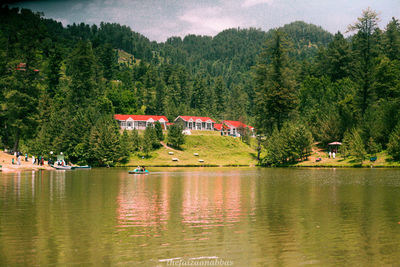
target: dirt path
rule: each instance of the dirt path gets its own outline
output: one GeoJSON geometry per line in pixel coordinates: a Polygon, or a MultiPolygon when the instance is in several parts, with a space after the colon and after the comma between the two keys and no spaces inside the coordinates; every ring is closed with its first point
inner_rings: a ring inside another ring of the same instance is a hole
{"type": "Polygon", "coordinates": [[[160,141],[160,144],[165,148],[170,150],[177,151],[176,149],[170,147],[162,141],[160,141]]]}

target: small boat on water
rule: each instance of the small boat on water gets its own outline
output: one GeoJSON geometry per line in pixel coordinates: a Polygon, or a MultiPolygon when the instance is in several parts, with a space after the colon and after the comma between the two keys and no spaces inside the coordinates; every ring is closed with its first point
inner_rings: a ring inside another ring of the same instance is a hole
{"type": "Polygon", "coordinates": [[[147,170],[136,169],[128,171],[129,174],[147,174],[150,172],[147,170]]]}
{"type": "Polygon", "coordinates": [[[72,166],[72,169],[91,169],[91,166],[87,165],[83,166],[72,166]]]}
{"type": "Polygon", "coordinates": [[[50,166],[58,170],[72,170],[72,166],[64,165],[66,166],[58,165],[52,165],[50,166]]]}

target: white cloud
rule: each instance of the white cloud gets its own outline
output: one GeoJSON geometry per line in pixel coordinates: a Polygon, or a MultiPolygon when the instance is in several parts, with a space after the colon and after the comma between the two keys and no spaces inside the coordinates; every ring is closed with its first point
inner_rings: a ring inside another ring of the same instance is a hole
{"type": "Polygon", "coordinates": [[[246,8],[261,4],[272,4],[273,0],[245,0],[242,4],[241,6],[246,8]]]}
{"type": "Polygon", "coordinates": [[[188,10],[182,15],[177,17],[179,20],[188,24],[187,28],[186,33],[208,35],[214,35],[225,29],[230,28],[236,27],[240,25],[240,20],[236,18],[231,17],[224,13],[224,9],[219,7],[206,7],[204,8],[197,8],[188,10]]]}
{"type": "Polygon", "coordinates": [[[72,24],[68,19],[64,18],[60,18],[54,17],[56,18],[52,18],[55,20],[62,23],[62,24],[65,28],[67,25],[72,24]]]}

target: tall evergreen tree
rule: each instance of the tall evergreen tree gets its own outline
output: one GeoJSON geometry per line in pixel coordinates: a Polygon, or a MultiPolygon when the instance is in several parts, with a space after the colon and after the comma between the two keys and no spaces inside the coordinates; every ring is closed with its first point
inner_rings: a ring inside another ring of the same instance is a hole
{"type": "Polygon", "coordinates": [[[77,45],[76,49],[72,52],[70,60],[68,67],[68,74],[70,75],[71,79],[69,100],[69,104],[73,109],[79,107],[87,106],[89,104],[93,104],[94,100],[98,95],[98,90],[96,82],[96,63],[92,48],[91,43],[87,41],[80,41],[77,45]]]}
{"type": "Polygon", "coordinates": [[[259,62],[255,68],[256,104],[256,109],[257,129],[266,133],[271,133],[275,126],[280,129],[284,121],[288,119],[290,113],[295,107],[297,101],[296,96],[293,76],[288,66],[287,52],[288,48],[288,44],[281,32],[276,31],[272,42],[267,44],[260,57],[259,62]]]}
{"type": "Polygon", "coordinates": [[[215,80],[214,85],[214,89],[216,100],[216,111],[218,115],[220,115],[225,111],[227,100],[227,89],[224,81],[222,77],[220,76],[218,76],[215,80]]]}
{"type": "Polygon", "coordinates": [[[372,89],[374,70],[376,63],[376,58],[378,54],[379,40],[379,30],[378,25],[379,19],[377,13],[369,8],[363,11],[362,15],[355,24],[349,25],[348,30],[350,32],[356,31],[356,34],[353,38],[353,49],[356,58],[355,75],[360,87],[358,95],[361,114],[364,115],[369,105],[372,98],[372,89]]]}
{"type": "Polygon", "coordinates": [[[325,74],[326,74],[334,81],[345,78],[350,76],[352,59],[351,52],[350,44],[348,42],[340,32],[335,34],[333,41],[329,44],[326,53],[326,57],[324,58],[325,64],[321,67],[325,74]]]}
{"type": "Polygon", "coordinates": [[[393,17],[391,21],[387,24],[386,31],[384,35],[384,43],[385,53],[390,60],[400,60],[400,24],[398,20],[393,17]]]}

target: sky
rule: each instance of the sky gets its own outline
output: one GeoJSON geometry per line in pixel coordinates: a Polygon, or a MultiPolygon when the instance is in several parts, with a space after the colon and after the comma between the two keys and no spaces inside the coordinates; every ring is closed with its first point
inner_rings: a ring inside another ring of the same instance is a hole
{"type": "MultiPolygon", "coordinates": [[[[318,25],[332,33],[339,31],[343,33],[347,30],[347,26],[354,23],[361,15],[363,10],[369,7],[378,12],[381,21],[380,26],[383,30],[392,17],[400,18],[400,0],[41,0],[23,1],[11,0],[7,2],[12,6],[28,8],[34,11],[43,12],[46,17],[62,22],[64,26],[74,23],[100,24],[100,22],[113,22],[129,26],[133,31],[141,33],[152,41],[163,42],[169,37],[178,36],[183,37],[190,34],[214,36],[225,29],[234,28],[247,28],[251,27],[267,31],[272,28],[279,27],[294,21],[300,20],[318,25]]],[[[0,0],[3,3],[8,0],[0,0]]]]}

